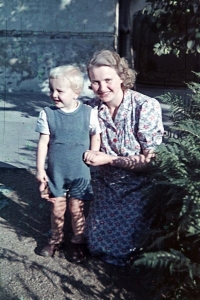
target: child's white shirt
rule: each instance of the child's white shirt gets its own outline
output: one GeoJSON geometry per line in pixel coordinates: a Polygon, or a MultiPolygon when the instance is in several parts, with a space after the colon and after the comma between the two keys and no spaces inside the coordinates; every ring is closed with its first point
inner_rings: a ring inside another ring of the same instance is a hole
{"type": "MultiPolygon", "coordinates": [[[[35,131],[40,133],[50,135],[50,132],[47,120],[47,116],[45,111],[43,110],[39,113],[39,117],[38,117],[35,131]]],[[[89,131],[90,135],[98,134],[101,133],[101,129],[99,123],[98,117],[98,113],[97,109],[93,108],[92,108],[91,112],[90,117],[89,131]]],[[[80,103],[79,104],[77,108],[68,112],[72,112],[74,111],[79,107],[80,103]]]]}

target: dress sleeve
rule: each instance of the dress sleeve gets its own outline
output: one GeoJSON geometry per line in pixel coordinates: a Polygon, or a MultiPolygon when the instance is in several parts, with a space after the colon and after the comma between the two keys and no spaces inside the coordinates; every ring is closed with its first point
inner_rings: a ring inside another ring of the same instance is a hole
{"type": "Polygon", "coordinates": [[[148,98],[141,106],[140,108],[139,115],[138,130],[137,135],[139,142],[143,150],[148,149],[155,149],[156,146],[162,143],[162,138],[164,130],[162,120],[162,114],[160,104],[156,99],[152,98],[148,98]]]}
{"type": "Polygon", "coordinates": [[[48,124],[47,119],[47,118],[46,114],[44,110],[43,110],[39,113],[39,117],[38,117],[35,131],[43,134],[48,134],[49,136],[50,132],[48,124]]]}
{"type": "Polygon", "coordinates": [[[98,116],[98,112],[97,108],[93,108],[91,111],[90,120],[90,135],[98,134],[101,133],[101,129],[99,123],[98,116]]]}

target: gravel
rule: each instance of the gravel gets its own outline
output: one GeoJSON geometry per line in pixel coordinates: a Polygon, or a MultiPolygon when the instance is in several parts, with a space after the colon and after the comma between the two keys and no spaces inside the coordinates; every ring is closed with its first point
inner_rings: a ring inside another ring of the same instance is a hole
{"type": "MultiPolygon", "coordinates": [[[[35,179],[34,170],[1,168],[0,173],[0,256],[1,260],[0,279],[0,299],[3,300],[71,300],[109,299],[140,300],[149,300],[146,290],[142,283],[142,276],[135,270],[128,266],[124,267],[120,267],[107,264],[100,260],[94,257],[90,257],[81,264],[74,264],[69,262],[66,258],[66,253],[64,250],[56,253],[54,258],[45,258],[37,255],[39,249],[46,244],[48,238],[50,227],[50,204],[40,198],[38,191],[38,184],[35,179]]],[[[65,228],[67,228],[66,241],[70,239],[71,231],[70,222],[70,218],[67,212],[65,228]]]]}

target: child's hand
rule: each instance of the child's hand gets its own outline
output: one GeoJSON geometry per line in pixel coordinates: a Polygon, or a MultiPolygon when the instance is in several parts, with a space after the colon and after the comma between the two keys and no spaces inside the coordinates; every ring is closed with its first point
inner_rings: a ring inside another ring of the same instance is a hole
{"type": "Polygon", "coordinates": [[[36,178],[39,182],[43,183],[47,183],[48,181],[48,177],[45,170],[41,170],[43,171],[37,171],[36,178]]]}
{"type": "Polygon", "coordinates": [[[42,198],[48,200],[49,200],[49,189],[47,183],[42,183],[44,182],[40,183],[39,189],[41,197],[42,198]]]}
{"type": "Polygon", "coordinates": [[[50,197],[50,192],[47,182],[45,183],[41,183],[39,187],[40,194],[42,199],[44,199],[50,202],[55,203],[56,199],[55,197],[50,197]]]}
{"type": "Polygon", "coordinates": [[[48,182],[48,178],[46,173],[44,169],[43,171],[38,171],[36,175],[36,179],[40,182],[39,190],[41,195],[41,198],[48,200],[49,200],[49,193],[48,182]]]}

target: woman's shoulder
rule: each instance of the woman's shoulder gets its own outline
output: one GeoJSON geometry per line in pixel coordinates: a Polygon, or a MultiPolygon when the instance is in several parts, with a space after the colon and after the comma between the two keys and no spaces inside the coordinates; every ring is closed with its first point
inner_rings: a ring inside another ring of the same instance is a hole
{"type": "Polygon", "coordinates": [[[84,100],[84,104],[88,105],[93,108],[98,107],[99,106],[101,102],[100,99],[96,98],[91,98],[89,99],[85,101],[84,100]]]}
{"type": "Polygon", "coordinates": [[[158,100],[147,95],[145,95],[139,92],[132,90],[128,90],[126,94],[128,98],[132,99],[136,105],[139,105],[140,106],[144,104],[144,103],[148,105],[148,104],[150,105],[156,103],[158,103],[158,100]]]}

